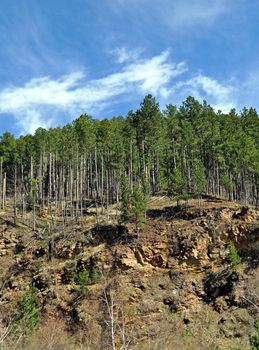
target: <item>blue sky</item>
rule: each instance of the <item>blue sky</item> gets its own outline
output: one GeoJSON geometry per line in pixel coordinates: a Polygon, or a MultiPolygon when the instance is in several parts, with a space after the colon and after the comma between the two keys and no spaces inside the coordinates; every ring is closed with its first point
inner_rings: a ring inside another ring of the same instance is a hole
{"type": "Polygon", "coordinates": [[[23,133],[33,133],[37,127],[54,127],[71,121],[84,112],[98,118],[104,118],[119,115],[126,115],[129,110],[138,108],[140,102],[147,93],[152,93],[158,100],[162,109],[169,103],[180,104],[189,94],[200,100],[205,99],[217,110],[227,111],[233,107],[239,110],[244,106],[259,108],[259,64],[258,60],[259,48],[259,0],[247,1],[239,0],[69,0],[0,0],[0,133],[9,130],[16,135],[23,133]]]}

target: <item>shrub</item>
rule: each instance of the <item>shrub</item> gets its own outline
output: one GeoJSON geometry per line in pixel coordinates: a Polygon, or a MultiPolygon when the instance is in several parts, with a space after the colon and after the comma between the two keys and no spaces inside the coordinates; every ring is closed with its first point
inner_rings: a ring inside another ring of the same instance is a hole
{"type": "Polygon", "coordinates": [[[100,275],[97,270],[92,269],[94,270],[85,270],[81,271],[75,276],[74,281],[79,287],[78,290],[84,294],[88,292],[87,286],[90,285],[97,283],[100,277],[100,275]]]}
{"type": "Polygon", "coordinates": [[[255,329],[257,333],[256,335],[250,335],[250,340],[251,350],[259,350],[259,321],[258,319],[255,323],[255,329]]]}
{"type": "Polygon", "coordinates": [[[232,267],[234,267],[240,264],[241,263],[241,259],[235,246],[233,241],[230,241],[228,248],[228,259],[230,262],[232,267]]]}
{"type": "Polygon", "coordinates": [[[78,275],[76,275],[74,280],[76,284],[78,287],[78,291],[83,294],[87,294],[88,290],[87,285],[91,284],[90,283],[89,270],[79,271],[78,275]]]}
{"type": "Polygon", "coordinates": [[[89,275],[89,271],[87,270],[83,270],[85,271],[80,271],[76,276],[74,280],[76,284],[83,287],[83,286],[87,286],[89,283],[90,279],[89,275]]]}
{"type": "Polygon", "coordinates": [[[39,318],[39,313],[36,307],[37,289],[33,286],[32,282],[29,286],[29,290],[25,292],[19,301],[18,301],[16,306],[13,311],[14,325],[18,328],[24,333],[29,333],[33,331],[37,326],[39,322],[40,316],[39,318]]]}

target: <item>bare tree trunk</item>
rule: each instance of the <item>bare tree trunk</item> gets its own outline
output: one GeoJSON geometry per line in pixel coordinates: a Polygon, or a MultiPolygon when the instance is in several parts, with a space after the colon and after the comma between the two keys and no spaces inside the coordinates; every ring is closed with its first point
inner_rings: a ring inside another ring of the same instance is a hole
{"type": "Polygon", "coordinates": [[[33,160],[31,155],[30,162],[30,192],[32,192],[32,188],[33,186],[32,187],[33,175],[34,171],[33,166],[33,160]]]}
{"type": "Polygon", "coordinates": [[[3,159],[1,156],[0,161],[0,197],[1,203],[0,208],[3,208],[3,159]]]}
{"type": "Polygon", "coordinates": [[[70,163],[70,205],[71,217],[72,219],[74,215],[73,200],[73,172],[72,163],[70,163]]]}
{"type": "MultiPolygon", "coordinates": [[[[48,173],[49,177],[48,190],[48,210],[50,210],[50,205],[52,193],[52,155],[50,152],[49,157],[49,175],[48,173]]],[[[50,211],[49,212],[51,215],[50,211]]]]}
{"type": "Polygon", "coordinates": [[[3,184],[2,199],[2,206],[3,210],[5,210],[6,194],[6,173],[4,173],[3,184]]]}
{"type": "Polygon", "coordinates": [[[130,344],[130,338],[126,332],[126,324],[123,310],[118,304],[115,290],[111,287],[107,287],[109,288],[104,288],[103,293],[103,301],[105,305],[106,311],[107,316],[106,317],[105,323],[109,332],[111,349],[114,350],[127,350],[130,344]],[[119,344],[117,347],[117,342],[119,344]]]}
{"type": "Polygon", "coordinates": [[[16,204],[17,200],[17,192],[16,194],[17,190],[17,166],[15,163],[14,174],[14,208],[13,206],[14,212],[14,224],[16,227],[17,221],[17,211],[16,207],[17,203],[16,204]]]}
{"type": "Polygon", "coordinates": [[[21,160],[21,191],[22,207],[22,217],[24,217],[25,207],[25,195],[24,191],[25,193],[24,182],[24,173],[23,164],[21,160]]]}
{"type": "Polygon", "coordinates": [[[80,178],[79,189],[80,205],[80,216],[83,217],[83,205],[84,189],[83,179],[85,178],[83,172],[84,168],[85,170],[84,162],[84,158],[81,154],[80,161],[80,178]]]}
{"type": "Polygon", "coordinates": [[[102,152],[101,159],[101,189],[100,193],[101,201],[102,213],[104,213],[104,163],[103,154],[102,152]]]}
{"type": "Polygon", "coordinates": [[[48,223],[48,232],[49,236],[48,251],[48,260],[51,261],[53,259],[55,246],[54,237],[52,232],[52,228],[50,223],[48,223]]]}
{"type": "Polygon", "coordinates": [[[35,205],[35,192],[33,195],[33,229],[35,232],[36,228],[36,212],[35,208],[36,210],[35,205]]]}
{"type": "Polygon", "coordinates": [[[133,143],[132,138],[131,136],[130,145],[130,154],[129,175],[129,184],[131,195],[133,192],[133,143]]]}
{"type": "Polygon", "coordinates": [[[112,350],[116,350],[116,332],[115,313],[115,307],[114,294],[112,291],[109,293],[109,297],[106,290],[104,290],[104,302],[105,302],[109,318],[109,323],[108,325],[110,329],[110,334],[111,340],[112,350]]]}
{"type": "Polygon", "coordinates": [[[96,194],[97,197],[99,197],[99,184],[98,169],[98,162],[97,153],[97,149],[95,146],[95,181],[96,185],[95,188],[97,193],[96,194]]]}

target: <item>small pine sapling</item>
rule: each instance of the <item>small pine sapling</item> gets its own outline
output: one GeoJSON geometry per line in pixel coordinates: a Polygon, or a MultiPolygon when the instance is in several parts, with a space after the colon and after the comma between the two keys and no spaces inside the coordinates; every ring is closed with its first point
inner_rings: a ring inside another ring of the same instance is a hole
{"type": "Polygon", "coordinates": [[[40,318],[38,310],[36,306],[37,293],[36,289],[31,282],[28,291],[26,291],[18,302],[13,312],[14,323],[17,329],[21,331],[24,335],[32,332],[37,326],[39,322],[40,318]]]}
{"type": "Polygon", "coordinates": [[[233,241],[230,241],[229,245],[228,246],[228,259],[232,267],[234,267],[240,264],[241,263],[241,259],[239,255],[237,250],[233,241]]]}

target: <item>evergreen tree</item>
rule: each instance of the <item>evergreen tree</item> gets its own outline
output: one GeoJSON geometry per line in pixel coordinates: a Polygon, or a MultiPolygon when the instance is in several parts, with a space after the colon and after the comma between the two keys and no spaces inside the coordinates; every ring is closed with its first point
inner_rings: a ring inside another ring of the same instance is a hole
{"type": "Polygon", "coordinates": [[[121,182],[121,213],[120,218],[121,222],[125,224],[128,223],[129,219],[130,211],[130,193],[128,183],[128,179],[124,176],[123,175],[121,182]]]}
{"type": "Polygon", "coordinates": [[[175,168],[174,170],[173,168],[172,174],[170,178],[170,182],[169,193],[173,195],[176,198],[177,202],[177,206],[179,206],[181,196],[182,197],[186,197],[187,195],[187,184],[186,179],[183,175],[179,168],[175,168]]]}
{"type": "Polygon", "coordinates": [[[132,205],[132,209],[136,226],[136,229],[139,235],[139,231],[143,229],[145,225],[146,217],[147,199],[144,193],[144,191],[142,185],[138,184],[137,183],[134,187],[133,192],[132,205]]]}
{"type": "Polygon", "coordinates": [[[241,263],[241,259],[239,255],[237,250],[233,241],[230,241],[228,248],[228,256],[229,262],[230,262],[232,267],[234,267],[240,264],[241,263]]]}
{"type": "Polygon", "coordinates": [[[37,326],[39,322],[40,316],[39,318],[39,313],[36,307],[36,303],[37,293],[36,289],[31,282],[28,291],[26,291],[18,302],[13,312],[14,322],[16,326],[23,334],[27,334],[32,332],[37,326]]]}
{"type": "Polygon", "coordinates": [[[196,193],[200,197],[202,192],[259,206],[259,118],[256,110],[244,108],[239,115],[233,108],[228,114],[216,112],[205,100],[202,104],[192,97],[188,97],[179,108],[169,103],[163,115],[155,98],[151,95],[146,95],[137,111],[129,111],[127,118],[115,117],[111,119],[95,120],[86,114],[82,115],[73,122],[64,126],[46,130],[42,128],[37,129],[34,135],[26,135],[15,139],[8,131],[0,137],[0,193],[1,207],[4,208],[8,197],[12,198],[16,208],[22,207],[24,212],[33,189],[33,179],[37,180],[38,186],[34,193],[36,206],[48,206],[49,210],[61,208],[63,214],[73,216],[83,215],[86,201],[93,200],[97,207],[108,208],[111,203],[119,203],[121,196],[121,176],[128,177],[129,191],[132,196],[134,185],[141,183],[144,196],[166,190],[177,198],[184,197],[189,193],[196,193]]]}

